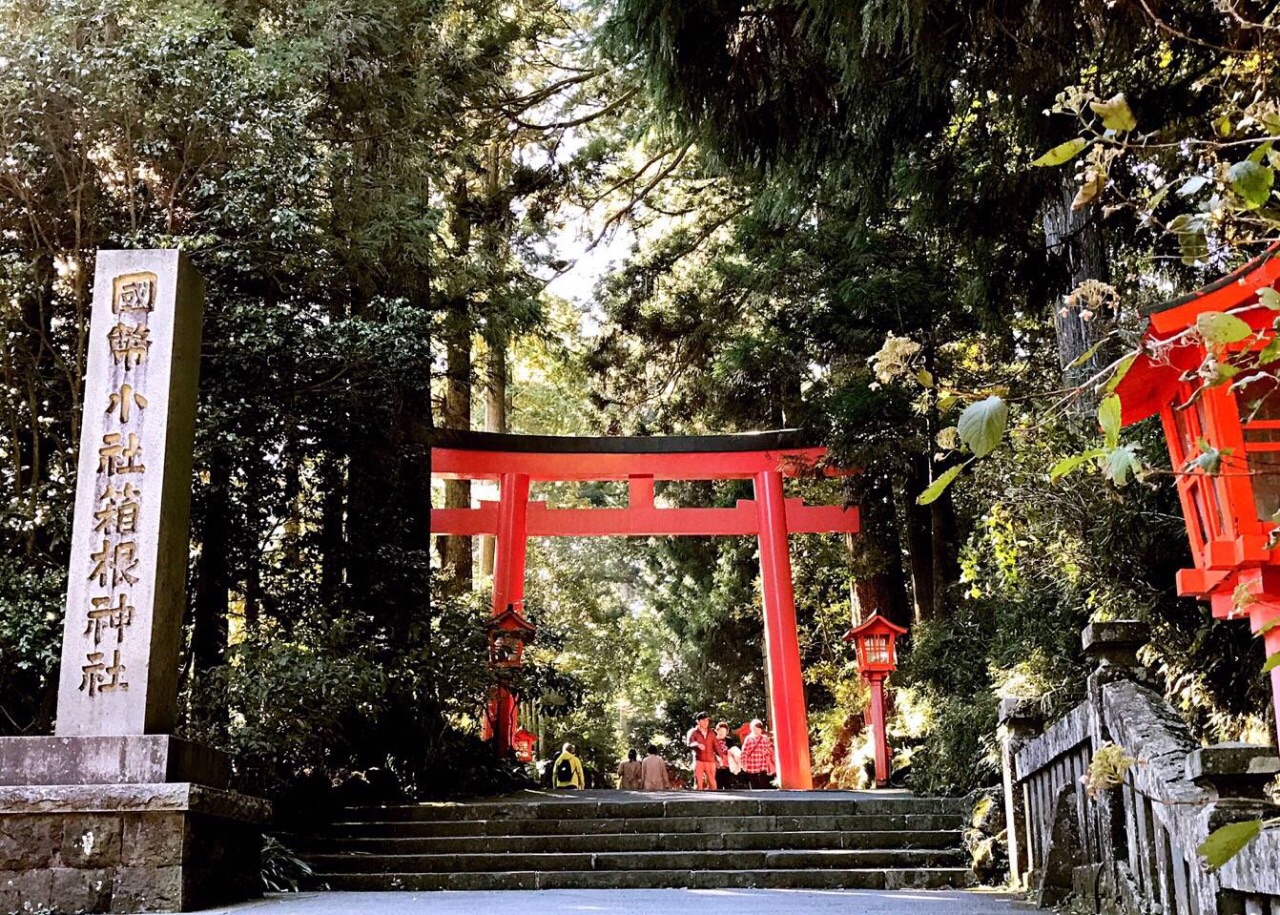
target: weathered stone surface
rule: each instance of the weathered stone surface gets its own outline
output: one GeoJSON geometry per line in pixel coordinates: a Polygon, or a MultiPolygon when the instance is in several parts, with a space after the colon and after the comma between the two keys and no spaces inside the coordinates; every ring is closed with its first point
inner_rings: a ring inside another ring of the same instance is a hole
{"type": "Polygon", "coordinates": [[[122,863],[129,865],[169,866],[183,863],[185,848],[185,818],[183,814],[174,812],[125,813],[123,820],[122,863]]]}
{"type": "Polygon", "coordinates": [[[15,871],[52,866],[61,845],[61,828],[57,822],[44,817],[32,816],[0,816],[0,871],[15,871]]]}
{"type": "Polygon", "coordinates": [[[204,284],[179,251],[99,251],[87,352],[84,404],[56,722],[57,736],[136,735],[170,732],[176,720],[178,658],[188,554],[190,485],[204,284]],[[128,504],[128,510],[103,527],[98,513],[128,504]]]}
{"type": "Polygon", "coordinates": [[[90,869],[75,867],[62,867],[51,869],[51,907],[64,912],[76,912],[99,913],[111,911],[114,883],[114,875],[111,869],[90,869]]]}
{"type": "Polygon", "coordinates": [[[1265,799],[1267,786],[1280,772],[1280,757],[1276,757],[1274,748],[1240,743],[1221,743],[1194,750],[1188,757],[1186,763],[1186,776],[1199,786],[1213,789],[1219,798],[1247,798],[1261,800],[1265,799]]]}
{"type": "Polygon", "coordinates": [[[1081,703],[1048,728],[1040,738],[1027,742],[1015,757],[1016,777],[1021,780],[1078,747],[1091,741],[1090,714],[1088,705],[1081,703]]]}
{"type": "Polygon", "coordinates": [[[122,824],[120,815],[91,814],[87,815],[73,815],[62,818],[61,862],[69,868],[93,868],[119,863],[121,856],[122,824]]]}
{"type": "MultiPolygon", "coordinates": [[[[0,912],[18,912],[36,909],[42,900],[51,900],[53,895],[53,870],[48,868],[34,870],[18,871],[0,871],[0,912]]],[[[52,904],[45,904],[44,908],[51,908],[52,904]]]]}
{"type": "Polygon", "coordinates": [[[16,786],[0,787],[0,814],[172,810],[196,812],[254,823],[265,823],[270,819],[271,805],[267,801],[234,792],[207,788],[187,783],[166,784],[37,786],[16,786]]]}
{"type": "Polygon", "coordinates": [[[189,908],[184,897],[184,881],[183,868],[179,866],[156,867],[137,866],[117,868],[111,911],[122,913],[184,911],[189,908]]]}
{"type": "Polygon", "coordinates": [[[1082,634],[1083,653],[1097,665],[1097,669],[1092,676],[1095,680],[1106,681],[1120,677],[1142,677],[1142,665],[1138,658],[1138,652],[1150,639],[1150,630],[1147,624],[1131,620],[1092,623],[1085,627],[1082,634]]]}
{"type": "Polygon", "coordinates": [[[110,912],[171,911],[238,901],[260,894],[261,815],[266,804],[239,804],[234,796],[210,802],[207,792],[168,790],[179,786],[38,786],[0,789],[0,794],[19,797],[21,804],[9,804],[0,796],[0,849],[6,862],[0,869],[0,900],[18,899],[31,910],[110,912]],[[202,807],[224,810],[247,809],[256,815],[247,820],[202,811],[202,807]]]}
{"type": "Polygon", "coordinates": [[[1057,792],[1052,829],[1042,870],[1039,874],[1038,896],[1037,903],[1042,907],[1057,905],[1072,892],[1074,869],[1086,864],[1077,811],[1077,793],[1074,785],[1065,785],[1057,792]]]}
{"type": "Polygon", "coordinates": [[[129,736],[55,737],[22,737],[0,738],[0,786],[115,784],[190,781],[217,788],[225,787],[229,781],[231,763],[224,753],[168,735],[134,735],[129,736]]]}

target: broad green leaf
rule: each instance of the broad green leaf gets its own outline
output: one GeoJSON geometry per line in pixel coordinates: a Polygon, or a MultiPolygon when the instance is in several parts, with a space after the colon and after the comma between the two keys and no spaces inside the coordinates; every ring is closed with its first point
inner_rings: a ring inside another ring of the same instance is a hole
{"type": "Polygon", "coordinates": [[[1280,358],[1280,336],[1276,336],[1271,339],[1263,348],[1259,353],[1258,358],[1259,365],[1266,365],[1280,358]]]}
{"type": "Polygon", "coordinates": [[[927,388],[932,388],[934,385],[934,377],[929,371],[922,369],[917,372],[916,377],[917,381],[923,386],[927,388]]]}
{"type": "Polygon", "coordinates": [[[1074,368],[1083,365],[1091,360],[1105,341],[1099,341],[1092,346],[1079,356],[1074,359],[1066,368],[1074,368]]]}
{"type": "Polygon", "coordinates": [[[1090,109],[1101,118],[1104,128],[1121,132],[1133,131],[1138,125],[1123,93],[1119,93],[1110,99],[1103,101],[1090,102],[1090,109]]]}
{"type": "Polygon", "coordinates": [[[1257,294],[1259,302],[1268,308],[1272,310],[1280,311],[1280,293],[1272,287],[1266,286],[1258,289],[1257,294]]]}
{"type": "Polygon", "coordinates": [[[962,441],[972,450],[977,457],[984,457],[996,448],[1000,441],[1006,428],[1008,415],[1008,405],[1001,397],[993,395],[982,401],[972,404],[962,412],[957,422],[957,428],[962,441]]]}
{"type": "Polygon", "coordinates": [[[1109,394],[1103,398],[1098,407],[1098,419],[1104,434],[1104,439],[1107,448],[1115,448],[1118,444],[1121,425],[1121,400],[1116,394],[1109,394]]]}
{"type": "Polygon", "coordinates": [[[1276,617],[1268,621],[1261,626],[1254,635],[1261,636],[1280,626],[1280,617],[1276,617]]]}
{"type": "Polygon", "coordinates": [[[1130,473],[1138,473],[1141,469],[1141,464],[1137,458],[1132,445],[1114,447],[1107,453],[1102,467],[1104,476],[1118,487],[1124,486],[1127,482],[1130,473]]]}
{"type": "Polygon", "coordinates": [[[1221,312],[1204,312],[1196,318],[1196,329],[1207,343],[1215,345],[1225,345],[1242,341],[1252,334],[1252,329],[1248,324],[1238,317],[1221,312]]]}
{"type": "Polygon", "coordinates": [[[1234,163],[1228,171],[1228,178],[1232,188],[1243,200],[1247,209],[1256,209],[1268,201],[1274,181],[1274,171],[1270,168],[1249,160],[1234,163]]]}
{"type": "Polygon", "coordinates": [[[1053,148],[1036,159],[1031,164],[1038,167],[1045,167],[1062,165],[1075,157],[1088,145],[1088,141],[1082,137],[1077,137],[1053,148]]]}
{"type": "Polygon", "coordinates": [[[1083,453],[1070,456],[1056,463],[1051,469],[1049,474],[1051,482],[1055,482],[1091,461],[1104,456],[1108,453],[1105,449],[1093,449],[1083,453]]]}
{"type": "Polygon", "coordinates": [[[1246,845],[1262,832],[1263,821],[1259,819],[1230,824],[1213,831],[1197,849],[1213,870],[1219,868],[1236,856],[1246,845]]]}
{"type": "Polygon", "coordinates": [[[1214,122],[1214,128],[1219,137],[1227,138],[1231,134],[1233,127],[1230,115],[1223,115],[1214,122]]]}
{"type": "Polygon", "coordinates": [[[939,413],[945,413],[951,410],[961,399],[955,394],[944,394],[938,398],[937,407],[939,413]]]}
{"type": "Polygon", "coordinates": [[[1115,391],[1118,386],[1123,380],[1136,360],[1138,354],[1132,353],[1119,361],[1114,372],[1105,386],[1105,391],[1111,393],[1115,391]]]}
{"type": "Polygon", "coordinates": [[[1280,652],[1276,652],[1268,657],[1262,669],[1262,673],[1267,674],[1279,667],[1280,667],[1280,652]]]}
{"type": "Polygon", "coordinates": [[[966,464],[959,464],[950,468],[939,476],[917,499],[917,504],[922,506],[930,504],[938,499],[964,468],[966,464]]]}

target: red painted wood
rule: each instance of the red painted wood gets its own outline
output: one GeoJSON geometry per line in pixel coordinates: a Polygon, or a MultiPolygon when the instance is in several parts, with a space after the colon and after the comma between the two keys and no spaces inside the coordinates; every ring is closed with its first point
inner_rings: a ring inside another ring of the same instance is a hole
{"type": "MultiPolygon", "coordinates": [[[[650,505],[616,509],[553,509],[538,500],[528,504],[527,535],[531,537],[574,536],[685,536],[755,535],[759,532],[755,502],[743,499],[733,508],[655,508],[650,505]]],[[[859,509],[834,506],[806,506],[801,499],[786,499],[785,504],[787,527],[791,533],[859,533],[859,509]]],[[[432,533],[472,536],[497,533],[499,521],[498,503],[482,502],[477,509],[432,509],[431,527],[432,533]]]]}
{"type": "Polygon", "coordinates": [[[811,790],[812,780],[807,713],[798,640],[782,474],[776,471],[760,472],[755,478],[765,631],[767,670],[769,680],[771,711],[778,755],[780,788],[811,790]]]}
{"type": "Polygon", "coordinates": [[[647,476],[660,480],[748,479],[763,471],[781,470],[791,477],[817,464],[826,454],[826,448],[816,447],[785,451],[661,453],[549,453],[486,451],[445,448],[432,448],[432,475],[443,478],[492,479],[507,473],[525,474],[535,481],[619,480],[647,476]]]}
{"type": "Polygon", "coordinates": [[[890,760],[886,725],[884,680],[885,674],[878,672],[867,675],[871,693],[870,702],[870,715],[873,734],[875,765],[875,783],[878,788],[889,787],[890,771],[890,760]]]}

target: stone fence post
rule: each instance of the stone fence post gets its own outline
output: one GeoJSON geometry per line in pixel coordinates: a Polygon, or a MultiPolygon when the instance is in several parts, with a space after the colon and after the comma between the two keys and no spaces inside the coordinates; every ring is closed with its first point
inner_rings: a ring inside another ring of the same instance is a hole
{"type": "MultiPolygon", "coordinates": [[[[1094,754],[1102,746],[1113,739],[1106,724],[1101,691],[1106,684],[1126,680],[1145,684],[1148,680],[1147,672],[1138,657],[1139,650],[1150,640],[1150,626],[1134,619],[1091,623],[1082,630],[1082,650],[1085,657],[1093,663],[1094,669],[1088,679],[1088,699],[1091,719],[1090,724],[1094,754]]],[[[1094,814],[1098,840],[1097,857],[1105,872],[1113,875],[1116,865],[1116,849],[1127,849],[1128,841],[1125,834],[1128,827],[1120,793],[1113,791],[1100,796],[1095,803],[1094,814]]]]}
{"type": "Polygon", "coordinates": [[[1039,700],[1006,698],[1001,701],[999,712],[999,734],[1002,750],[1002,771],[1010,871],[1010,885],[1015,888],[1025,888],[1027,878],[1032,866],[1030,859],[1027,831],[1026,800],[1024,790],[1016,781],[1015,762],[1017,754],[1027,742],[1043,733],[1043,717],[1039,700]]]}

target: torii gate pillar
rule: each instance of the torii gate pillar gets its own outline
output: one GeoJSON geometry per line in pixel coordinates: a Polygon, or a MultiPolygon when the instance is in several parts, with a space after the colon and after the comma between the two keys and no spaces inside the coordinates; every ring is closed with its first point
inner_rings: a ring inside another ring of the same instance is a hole
{"type": "Polygon", "coordinates": [[[780,787],[786,789],[812,789],[812,782],[807,713],[798,639],[782,475],[775,470],[756,474],[754,481],[759,542],[769,695],[777,750],[780,787]]]}

